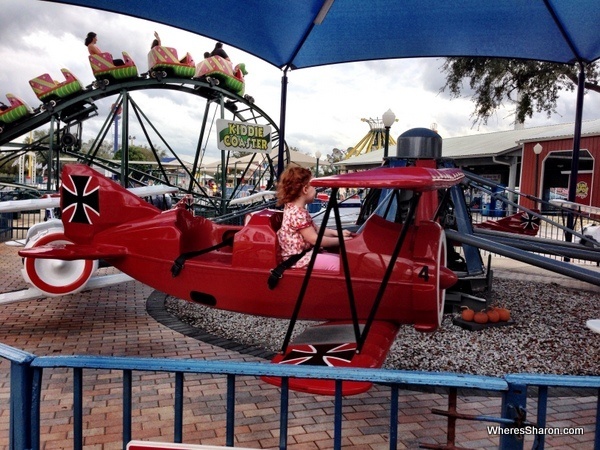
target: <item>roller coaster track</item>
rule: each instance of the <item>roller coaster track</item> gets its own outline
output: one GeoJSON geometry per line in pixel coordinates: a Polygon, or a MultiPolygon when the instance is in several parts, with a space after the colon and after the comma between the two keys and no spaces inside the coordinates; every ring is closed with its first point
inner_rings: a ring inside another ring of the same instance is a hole
{"type": "MultiPolygon", "coordinates": [[[[58,147],[61,154],[76,158],[80,161],[89,164],[93,163],[117,173],[119,169],[113,161],[104,160],[96,155],[96,150],[91,149],[88,154],[72,148],[61,146],[60,134],[98,115],[98,107],[95,102],[110,97],[117,97],[119,102],[127,101],[131,92],[156,89],[176,91],[195,96],[206,101],[205,112],[196,150],[196,161],[201,163],[202,142],[206,135],[209,105],[214,104],[220,107],[222,118],[226,113],[232,115],[232,120],[271,125],[271,142],[276,149],[279,141],[279,131],[277,125],[265,112],[255,105],[252,97],[242,97],[216,85],[200,80],[169,77],[160,79],[143,76],[120,82],[111,82],[107,84],[96,82],[70,97],[53,102],[44,103],[34,110],[33,114],[5,127],[0,136],[0,145],[5,145],[26,134],[47,124],[56,129],[57,136],[51,140],[52,145],[37,143],[31,146],[17,145],[15,152],[24,153],[31,150],[40,151],[45,147],[50,147],[49,152],[52,156],[52,146],[58,147]]],[[[276,179],[274,172],[277,165],[277,156],[267,155],[258,156],[254,156],[246,167],[242,169],[242,177],[246,177],[251,163],[263,167],[262,178],[270,183],[276,179]]],[[[185,191],[205,197],[210,208],[217,208],[218,201],[208,193],[199,184],[193,187],[191,182],[185,191]]],[[[96,140],[100,144],[114,120],[114,112],[111,112],[96,140]]],[[[193,181],[195,175],[187,168],[183,167],[183,163],[165,140],[160,144],[165,144],[193,181]]],[[[168,179],[158,160],[157,162],[164,176],[156,181],[169,184],[168,179]]],[[[134,104],[133,113],[150,121],[134,104]]],[[[285,146],[284,163],[289,162],[289,149],[285,146]]],[[[135,168],[127,167],[123,169],[128,173],[138,173],[135,168]]],[[[236,194],[235,190],[229,193],[232,199],[236,194]]],[[[127,149],[128,143],[121,143],[127,149]]],[[[271,185],[267,185],[266,189],[271,189],[271,185]]],[[[195,166],[196,174],[199,167],[195,166]]],[[[128,126],[124,120],[123,126],[128,126]]],[[[47,160],[52,159],[49,155],[47,160]]]]}
{"type": "MultiPolygon", "coordinates": [[[[229,91],[199,80],[175,78],[164,78],[160,80],[149,78],[140,77],[135,79],[111,84],[94,89],[91,85],[71,97],[58,102],[53,108],[45,104],[37,108],[32,116],[8,127],[0,135],[0,145],[4,145],[19,137],[48,123],[54,117],[65,123],[80,119],[83,114],[95,112],[94,102],[104,98],[120,94],[123,90],[130,91],[153,89],[163,89],[180,91],[210,99],[215,99],[221,96],[234,102],[243,104],[245,108],[237,113],[244,119],[242,112],[253,111],[252,115],[256,117],[261,116],[268,119],[273,126],[274,124],[263,111],[246,98],[237,95],[229,91]]],[[[278,135],[278,129],[275,127],[276,139],[278,135]]]]}

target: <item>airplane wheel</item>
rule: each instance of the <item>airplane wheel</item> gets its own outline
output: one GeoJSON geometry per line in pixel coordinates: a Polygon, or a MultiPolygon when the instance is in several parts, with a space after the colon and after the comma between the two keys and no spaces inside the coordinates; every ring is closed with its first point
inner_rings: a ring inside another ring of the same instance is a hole
{"type": "MultiPolygon", "coordinates": [[[[66,295],[78,292],[83,289],[91,277],[98,267],[98,260],[84,260],[66,261],[50,259],[24,258],[24,263],[23,274],[25,279],[37,288],[50,296],[57,296],[66,295]]],[[[25,248],[37,247],[51,243],[68,245],[73,243],[65,237],[62,231],[57,230],[54,232],[50,232],[36,239],[35,236],[28,242],[25,248]]]]}

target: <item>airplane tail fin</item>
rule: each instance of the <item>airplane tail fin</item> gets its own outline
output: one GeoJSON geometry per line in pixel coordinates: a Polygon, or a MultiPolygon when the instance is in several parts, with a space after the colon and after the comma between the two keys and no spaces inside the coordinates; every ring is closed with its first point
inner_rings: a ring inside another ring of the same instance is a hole
{"type": "MultiPolygon", "coordinates": [[[[524,235],[533,236],[538,234],[540,223],[540,218],[528,212],[523,211],[497,220],[490,220],[474,225],[475,228],[487,229],[524,235]]],[[[534,209],[533,212],[539,214],[539,210],[534,209]]]]}
{"type": "Polygon", "coordinates": [[[65,235],[77,244],[86,244],[92,242],[93,236],[106,229],[113,227],[122,223],[150,217],[160,214],[160,210],[127,190],[86,165],[71,164],[65,166],[62,173],[61,198],[60,204],[65,235]]]}

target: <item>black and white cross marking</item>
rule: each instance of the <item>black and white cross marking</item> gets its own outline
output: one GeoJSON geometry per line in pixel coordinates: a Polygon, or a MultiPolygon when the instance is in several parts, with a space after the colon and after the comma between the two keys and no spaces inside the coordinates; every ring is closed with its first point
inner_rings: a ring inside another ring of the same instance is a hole
{"type": "Polygon", "coordinates": [[[75,223],[92,224],[92,220],[90,216],[90,212],[94,213],[98,216],[100,215],[99,206],[99,186],[91,187],[90,184],[92,177],[87,176],[69,175],[69,178],[73,187],[63,183],[62,190],[63,214],[71,214],[69,222],[75,223]]]}

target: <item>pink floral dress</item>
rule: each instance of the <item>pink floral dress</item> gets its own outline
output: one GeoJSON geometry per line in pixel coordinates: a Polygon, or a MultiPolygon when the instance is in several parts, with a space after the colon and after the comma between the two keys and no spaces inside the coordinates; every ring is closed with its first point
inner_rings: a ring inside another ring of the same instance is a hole
{"type": "MultiPolygon", "coordinates": [[[[301,230],[311,226],[317,230],[311,216],[306,208],[301,208],[292,203],[287,203],[284,207],[282,223],[280,228],[277,233],[281,252],[282,259],[286,260],[293,255],[301,253],[304,249],[309,249],[313,246],[304,240],[299,230],[301,230]]],[[[310,260],[312,254],[312,250],[306,253],[293,267],[296,268],[302,268],[307,266],[310,260]]]]}

